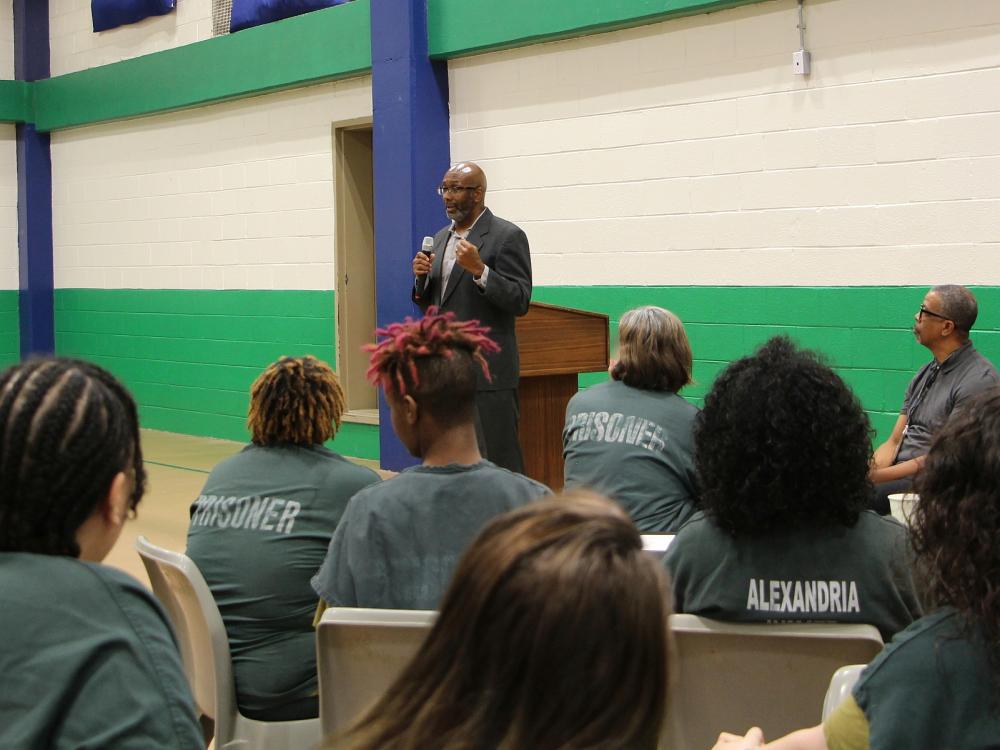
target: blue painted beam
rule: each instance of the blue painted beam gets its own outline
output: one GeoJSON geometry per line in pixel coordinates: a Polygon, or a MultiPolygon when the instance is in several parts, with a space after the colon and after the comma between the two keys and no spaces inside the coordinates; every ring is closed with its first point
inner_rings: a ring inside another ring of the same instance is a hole
{"type": "MultiPolygon", "coordinates": [[[[20,347],[22,357],[37,353],[50,353],[54,351],[54,322],[52,208],[52,179],[49,135],[36,130],[33,124],[24,123],[16,126],[16,145],[18,188],[18,235],[20,347]]],[[[22,81],[35,81],[49,77],[49,0],[13,0],[14,30],[15,78],[22,81]]]]}
{"type": "MultiPolygon", "coordinates": [[[[426,0],[376,0],[371,3],[374,203],[376,234],[376,319],[380,327],[420,313],[409,298],[413,280],[411,263],[424,235],[431,235],[447,222],[435,187],[449,164],[450,146],[447,63],[429,60],[426,12],[426,0]]],[[[388,407],[380,393],[380,459],[382,467],[397,470],[415,463],[393,433],[388,407]]]]}

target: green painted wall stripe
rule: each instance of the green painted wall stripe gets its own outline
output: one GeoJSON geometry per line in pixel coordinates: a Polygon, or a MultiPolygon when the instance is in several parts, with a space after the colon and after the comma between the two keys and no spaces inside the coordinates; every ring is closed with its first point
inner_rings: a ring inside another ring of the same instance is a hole
{"type": "Polygon", "coordinates": [[[43,131],[171,110],[262,93],[266,91],[358,75],[371,68],[370,33],[370,0],[359,0],[225,36],[49,79],[34,83],[36,127],[43,131]]]}
{"type": "MultiPolygon", "coordinates": [[[[135,393],[146,428],[246,441],[245,419],[250,385],[264,367],[281,355],[312,354],[333,363],[335,356],[334,295],[332,291],[213,291],[56,289],[56,351],[93,360],[119,375],[135,393]]],[[[606,313],[610,318],[613,340],[621,314],[634,307],[650,303],[673,309],[685,322],[695,357],[695,383],[681,394],[699,405],[715,377],[729,362],[747,354],[772,335],[788,334],[801,344],[821,352],[858,394],[882,440],[896,420],[905,387],[916,370],[930,358],[928,352],[914,341],[911,331],[914,315],[926,290],[922,287],[541,287],[535,287],[535,300],[606,313]]],[[[990,359],[1000,364],[1000,287],[974,288],[982,311],[973,337],[977,347],[990,359]]],[[[346,423],[332,445],[345,455],[378,460],[378,428],[346,423]]],[[[0,293],[0,319],[9,335],[0,337],[0,359],[17,360],[17,292],[0,293]]],[[[581,375],[581,387],[602,381],[605,373],[581,375]]]]}
{"type": "Polygon", "coordinates": [[[428,0],[428,26],[430,53],[432,57],[448,58],[637,26],[679,16],[710,12],[761,1],[757,0],[601,0],[597,2],[540,2],[533,0],[428,0]]]}
{"type": "Polygon", "coordinates": [[[0,290],[0,370],[20,361],[19,310],[19,292],[15,290],[0,290]]]}
{"type": "MultiPolygon", "coordinates": [[[[336,360],[333,291],[225,291],[60,289],[56,291],[56,343],[59,354],[88,358],[110,369],[128,385],[139,403],[143,426],[167,431],[245,441],[248,437],[245,425],[250,385],[263,369],[280,356],[311,354],[331,363],[336,360]]],[[[375,426],[346,424],[331,445],[345,455],[378,460],[378,432],[375,426]]]]}
{"type": "Polygon", "coordinates": [[[0,122],[12,122],[17,123],[30,122],[34,119],[33,115],[31,95],[31,84],[27,82],[14,80],[0,80],[0,122]]]}
{"type": "MultiPolygon", "coordinates": [[[[916,343],[911,332],[913,317],[927,289],[923,287],[535,287],[533,300],[602,312],[609,315],[613,342],[621,314],[639,305],[654,304],[673,310],[683,319],[693,348],[695,383],[681,393],[699,406],[715,377],[730,361],[748,354],[773,335],[786,334],[804,346],[820,351],[860,397],[881,442],[889,433],[899,413],[904,390],[915,371],[930,359],[928,351],[916,343]]],[[[1000,365],[1000,287],[973,287],[982,310],[972,337],[977,347],[990,360],[1000,365]]],[[[581,375],[581,387],[607,379],[603,373],[581,375]]]]}

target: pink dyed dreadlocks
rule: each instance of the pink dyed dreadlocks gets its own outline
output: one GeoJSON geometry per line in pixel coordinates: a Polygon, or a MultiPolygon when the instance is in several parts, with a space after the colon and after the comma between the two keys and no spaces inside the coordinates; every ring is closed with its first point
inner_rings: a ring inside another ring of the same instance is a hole
{"type": "Polygon", "coordinates": [[[490,329],[479,325],[478,321],[457,321],[453,312],[438,313],[438,308],[431,306],[423,318],[415,320],[408,316],[402,323],[392,323],[387,328],[376,329],[376,336],[385,338],[377,344],[365,346],[365,350],[371,352],[370,365],[365,376],[374,384],[386,387],[390,385],[402,396],[408,394],[407,375],[411,386],[416,388],[419,384],[416,362],[418,358],[438,356],[451,358],[454,349],[466,349],[481,367],[486,377],[490,378],[489,368],[483,353],[499,352],[500,346],[487,335],[490,329]]]}

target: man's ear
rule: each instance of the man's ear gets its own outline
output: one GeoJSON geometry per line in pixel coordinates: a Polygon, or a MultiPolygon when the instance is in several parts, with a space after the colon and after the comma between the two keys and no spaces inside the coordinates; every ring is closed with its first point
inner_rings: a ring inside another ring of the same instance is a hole
{"type": "Polygon", "coordinates": [[[112,480],[107,497],[101,506],[100,511],[106,524],[112,527],[122,527],[128,515],[131,494],[129,482],[125,472],[118,472],[112,480]]]}
{"type": "Polygon", "coordinates": [[[406,394],[402,399],[403,412],[406,419],[406,423],[411,426],[416,424],[419,418],[419,406],[412,396],[406,394]]]}
{"type": "Polygon", "coordinates": [[[949,336],[955,333],[957,330],[953,321],[946,319],[942,321],[941,332],[943,337],[949,336]]]}

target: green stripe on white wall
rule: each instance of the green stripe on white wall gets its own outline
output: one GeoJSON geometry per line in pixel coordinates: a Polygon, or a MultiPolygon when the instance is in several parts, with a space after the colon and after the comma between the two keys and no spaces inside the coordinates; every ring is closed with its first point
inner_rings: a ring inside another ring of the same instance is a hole
{"type": "MultiPolygon", "coordinates": [[[[330,291],[227,291],[59,289],[55,293],[56,348],[59,354],[87,358],[110,369],[128,385],[139,403],[142,426],[160,430],[243,441],[249,439],[245,424],[250,384],[266,366],[282,355],[312,355],[331,363],[335,362],[334,293],[330,291]]],[[[378,460],[378,428],[368,425],[345,424],[331,446],[345,455],[378,460]]]]}
{"type": "MultiPolygon", "coordinates": [[[[240,440],[246,440],[245,418],[250,384],[262,369],[281,355],[311,354],[333,363],[335,355],[334,293],[329,291],[213,291],[56,289],[56,340],[58,353],[89,358],[117,373],[130,387],[138,399],[144,426],[168,431],[240,440]]],[[[929,359],[929,353],[915,342],[911,333],[912,318],[926,290],[922,287],[560,287],[535,287],[535,300],[609,314],[613,333],[624,310],[653,303],[674,310],[685,322],[694,351],[696,384],[683,391],[686,397],[699,404],[715,377],[727,363],[750,352],[770,336],[783,333],[822,353],[858,394],[882,440],[895,421],[905,387],[915,370],[929,359]]],[[[1000,363],[1000,287],[975,288],[982,311],[973,336],[977,346],[992,361],[1000,363]]],[[[378,428],[369,425],[345,424],[332,446],[342,454],[378,460],[378,428]]],[[[17,295],[13,292],[0,297],[13,339],[2,347],[16,358],[17,295]]],[[[599,382],[604,374],[581,375],[581,386],[599,382]]]]}
{"type": "MultiPolygon", "coordinates": [[[[931,358],[928,351],[916,343],[911,332],[913,317],[927,289],[923,287],[543,287],[535,289],[534,300],[602,312],[610,316],[613,338],[622,312],[637,306],[651,304],[671,309],[685,322],[695,358],[694,377],[697,382],[682,394],[699,405],[718,372],[730,361],[748,354],[773,335],[787,334],[801,345],[821,352],[858,395],[877,432],[879,442],[887,436],[898,415],[904,391],[914,372],[931,358]]],[[[972,287],[978,298],[981,312],[973,337],[976,346],[994,363],[1000,363],[1000,287],[972,287]]],[[[581,376],[581,386],[605,379],[603,373],[581,376]]]]}
{"type": "Polygon", "coordinates": [[[539,2],[535,0],[428,0],[428,32],[431,57],[448,58],[604,32],[661,21],[675,17],[717,11],[762,0],[602,0],[598,2],[539,2]]]}
{"type": "Polygon", "coordinates": [[[5,368],[19,361],[20,357],[19,318],[19,292],[15,290],[1,290],[0,295],[0,368],[5,368]]]}

